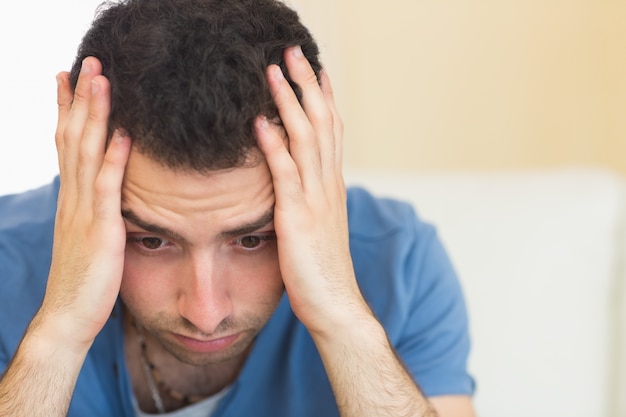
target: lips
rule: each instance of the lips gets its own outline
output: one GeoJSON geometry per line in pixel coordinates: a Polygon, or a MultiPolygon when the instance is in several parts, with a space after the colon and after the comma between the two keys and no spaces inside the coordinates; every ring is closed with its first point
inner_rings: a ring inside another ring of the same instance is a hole
{"type": "Polygon", "coordinates": [[[238,333],[236,334],[209,340],[200,340],[177,334],[174,334],[175,339],[188,350],[199,353],[210,353],[223,351],[234,345],[241,335],[238,333]]]}

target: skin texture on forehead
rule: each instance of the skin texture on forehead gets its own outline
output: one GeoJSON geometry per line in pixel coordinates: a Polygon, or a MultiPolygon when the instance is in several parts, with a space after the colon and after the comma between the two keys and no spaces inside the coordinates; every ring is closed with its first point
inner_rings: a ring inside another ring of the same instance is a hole
{"type": "Polygon", "coordinates": [[[178,170],[166,167],[149,157],[133,149],[129,160],[122,187],[122,209],[129,209],[128,204],[142,195],[149,195],[151,199],[150,204],[175,213],[179,210],[192,214],[209,214],[214,211],[242,204],[251,199],[248,209],[253,217],[261,211],[266,212],[273,203],[273,190],[272,179],[264,159],[255,152],[250,154],[245,164],[239,167],[202,172],[187,170],[178,170]],[[260,203],[253,199],[262,199],[271,196],[271,201],[263,211],[258,208],[260,203]]]}

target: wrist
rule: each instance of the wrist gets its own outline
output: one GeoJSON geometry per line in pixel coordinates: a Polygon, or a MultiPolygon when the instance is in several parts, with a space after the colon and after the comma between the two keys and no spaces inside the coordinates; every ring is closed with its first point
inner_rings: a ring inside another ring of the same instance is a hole
{"type": "Polygon", "coordinates": [[[38,313],[27,329],[12,360],[0,379],[0,416],[11,415],[66,416],[75,386],[89,348],[88,344],[76,343],[58,331],[64,327],[60,323],[38,313]],[[43,402],[36,399],[45,398],[43,402]]]}
{"type": "Polygon", "coordinates": [[[371,340],[373,336],[376,339],[386,339],[386,333],[364,300],[361,305],[344,305],[343,309],[335,311],[334,314],[326,316],[325,320],[320,320],[320,324],[314,328],[308,328],[309,332],[314,340],[316,344],[348,345],[358,343],[363,339],[371,340]]]}
{"type": "Polygon", "coordinates": [[[317,291],[305,291],[308,297],[299,297],[287,288],[290,301],[293,311],[314,338],[334,338],[338,334],[363,324],[377,321],[367,302],[363,297],[353,275],[344,279],[336,276],[335,280],[344,283],[333,288],[316,289],[317,291]]]}
{"type": "Polygon", "coordinates": [[[55,354],[60,354],[64,357],[79,359],[84,358],[93,343],[95,336],[86,335],[78,329],[81,327],[64,314],[58,313],[50,314],[40,309],[33,319],[28,327],[24,337],[23,343],[31,344],[37,348],[47,352],[55,352],[55,354]]]}

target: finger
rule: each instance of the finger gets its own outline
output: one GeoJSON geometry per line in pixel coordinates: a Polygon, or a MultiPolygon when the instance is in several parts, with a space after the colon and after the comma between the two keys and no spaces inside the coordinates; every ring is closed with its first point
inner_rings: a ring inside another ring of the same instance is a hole
{"type": "Polygon", "coordinates": [[[84,60],[74,93],[71,109],[65,125],[62,136],[63,158],[64,167],[63,171],[67,173],[66,180],[73,180],[78,174],[78,162],[80,150],[80,145],[85,126],[89,113],[89,109],[92,87],[92,82],[93,77],[100,74],[101,70],[101,65],[99,61],[93,57],[89,57],[84,60]]]}
{"type": "Polygon", "coordinates": [[[107,227],[110,219],[119,219],[121,215],[121,191],[125,170],[131,151],[131,140],[127,135],[117,129],[113,135],[104,156],[101,168],[96,178],[94,186],[95,194],[95,210],[94,215],[98,223],[107,227]]]}
{"type": "Polygon", "coordinates": [[[334,164],[336,173],[341,174],[342,172],[343,160],[342,162],[343,154],[343,129],[344,129],[342,120],[336,107],[333,89],[326,70],[325,69],[320,72],[321,89],[327,104],[331,112],[333,120],[334,142],[334,164]]]}
{"type": "Polygon", "coordinates": [[[323,171],[334,171],[335,165],[335,153],[334,118],[326,97],[320,87],[317,76],[306,58],[303,54],[300,46],[296,46],[285,50],[285,62],[291,78],[302,89],[302,106],[308,119],[316,132],[323,171]]]}
{"type": "Polygon", "coordinates": [[[267,72],[268,84],[285,130],[289,139],[289,149],[292,157],[298,169],[298,176],[302,181],[304,188],[311,189],[320,186],[319,179],[321,172],[320,152],[317,143],[316,132],[307,117],[294,92],[277,65],[269,65],[267,72]]]}
{"type": "Polygon", "coordinates": [[[65,128],[71,107],[73,96],[69,83],[69,72],[61,72],[56,76],[57,84],[57,97],[58,113],[57,126],[55,134],[55,141],[59,165],[59,169],[62,169],[63,163],[62,159],[63,151],[63,141],[62,139],[65,128]]]}
{"type": "Polygon", "coordinates": [[[83,131],[82,139],[80,143],[78,176],[81,186],[81,192],[86,201],[92,197],[88,194],[92,191],[92,185],[102,165],[105,152],[110,104],[110,85],[107,79],[103,75],[98,75],[91,79],[91,95],[89,103],[88,114],[83,131]]]}
{"type": "Polygon", "coordinates": [[[279,209],[285,204],[287,204],[286,198],[290,197],[294,201],[301,200],[303,191],[298,168],[292,157],[288,148],[280,127],[269,122],[264,116],[260,116],[255,121],[255,131],[259,147],[264,155],[271,173],[273,182],[277,208],[279,209]]]}
{"type": "Polygon", "coordinates": [[[303,54],[300,46],[295,46],[286,49],[284,55],[285,63],[290,77],[302,90],[302,106],[308,118],[316,129],[323,128],[329,126],[329,122],[331,115],[324,96],[320,88],[317,77],[309,62],[303,54]]]}

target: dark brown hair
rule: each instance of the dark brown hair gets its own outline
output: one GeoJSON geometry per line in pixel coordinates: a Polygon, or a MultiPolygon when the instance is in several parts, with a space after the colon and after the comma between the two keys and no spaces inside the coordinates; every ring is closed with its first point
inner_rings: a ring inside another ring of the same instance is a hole
{"type": "MultiPolygon", "coordinates": [[[[109,133],[120,127],[129,133],[137,150],[169,168],[203,171],[240,166],[256,143],[253,132],[253,120],[260,114],[273,118],[278,116],[265,79],[265,70],[269,64],[279,64],[288,77],[283,60],[283,51],[287,46],[300,45],[317,73],[321,70],[318,47],[308,30],[302,25],[296,12],[277,0],[124,0],[106,3],[101,6],[91,27],[83,38],[71,72],[71,85],[75,87],[82,60],[88,56],[94,56],[102,62],[104,74],[111,82],[111,107],[109,133]]],[[[291,85],[300,94],[297,85],[291,85]]]]}

